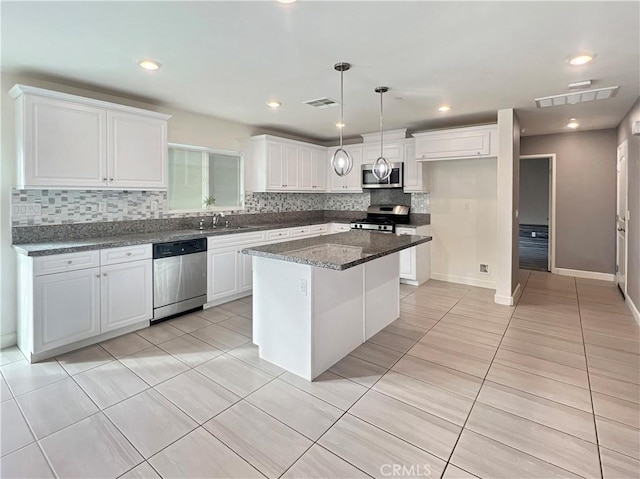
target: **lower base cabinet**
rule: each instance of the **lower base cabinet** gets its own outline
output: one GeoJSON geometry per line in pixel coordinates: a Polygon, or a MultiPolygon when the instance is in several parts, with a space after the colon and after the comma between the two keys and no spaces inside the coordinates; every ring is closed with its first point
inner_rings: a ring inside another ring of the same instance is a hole
{"type": "Polygon", "coordinates": [[[153,313],[153,298],[151,293],[153,283],[152,264],[151,260],[142,260],[133,262],[104,266],[100,269],[102,273],[100,294],[101,302],[101,332],[112,331],[150,319],[153,313]]]}
{"type": "MultiPolygon", "coordinates": [[[[207,270],[208,282],[207,306],[213,306],[231,301],[251,294],[253,287],[253,256],[242,254],[244,248],[289,241],[323,235],[333,231],[329,224],[316,225],[269,230],[263,232],[247,233],[208,237],[208,266],[207,270]]],[[[341,226],[345,230],[349,230],[349,224],[334,224],[341,226]]]]}
{"type": "MultiPolygon", "coordinates": [[[[400,282],[406,284],[417,286],[425,282],[430,279],[430,243],[428,242],[400,251],[400,282]]],[[[430,226],[426,225],[418,227],[400,227],[396,228],[396,234],[401,235],[430,235],[430,226]]]]}
{"type": "Polygon", "coordinates": [[[82,340],[100,333],[100,267],[35,277],[33,281],[33,304],[34,308],[33,321],[33,353],[44,351],[82,340]]]}
{"type": "Polygon", "coordinates": [[[104,340],[115,332],[126,332],[147,325],[153,314],[153,289],[151,245],[142,245],[122,248],[38,257],[18,256],[20,302],[19,307],[18,346],[30,361],[44,359],[72,349],[104,340]]]}

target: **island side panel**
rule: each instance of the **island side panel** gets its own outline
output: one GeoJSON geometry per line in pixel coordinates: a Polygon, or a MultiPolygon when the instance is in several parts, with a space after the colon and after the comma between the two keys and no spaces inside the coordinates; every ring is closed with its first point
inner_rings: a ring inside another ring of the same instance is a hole
{"type": "Polygon", "coordinates": [[[312,380],[311,365],[311,296],[309,290],[311,282],[311,266],[304,265],[255,256],[253,260],[253,334],[254,342],[259,348],[260,357],[308,380],[312,380]],[[306,293],[300,288],[303,280],[306,285],[306,293]]]}
{"type": "Polygon", "coordinates": [[[314,267],[312,271],[312,378],[316,377],[328,369],[364,342],[364,264],[341,271],[314,267]]]}
{"type": "Polygon", "coordinates": [[[365,340],[369,339],[399,317],[399,303],[400,299],[399,292],[399,253],[394,253],[364,264],[364,273],[365,295],[364,301],[365,319],[365,340]]]}

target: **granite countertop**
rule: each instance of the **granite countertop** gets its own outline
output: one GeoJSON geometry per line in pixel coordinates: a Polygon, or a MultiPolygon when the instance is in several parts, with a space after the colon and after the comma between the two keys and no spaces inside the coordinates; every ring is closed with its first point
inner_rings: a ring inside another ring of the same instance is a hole
{"type": "Polygon", "coordinates": [[[431,240],[431,236],[407,235],[398,236],[394,234],[356,230],[352,231],[323,236],[297,240],[243,249],[244,254],[274,259],[341,271],[431,240]]]}
{"type": "Polygon", "coordinates": [[[72,239],[65,241],[40,242],[24,244],[14,244],[13,248],[19,253],[29,256],[41,256],[127,246],[142,244],[167,242],[202,238],[212,236],[246,233],[260,231],[328,223],[333,222],[349,223],[349,220],[341,219],[334,219],[328,220],[324,218],[316,220],[305,220],[290,222],[262,224],[238,227],[236,226],[212,228],[202,230],[194,229],[187,229],[146,233],[127,234],[83,239],[72,239]]]}

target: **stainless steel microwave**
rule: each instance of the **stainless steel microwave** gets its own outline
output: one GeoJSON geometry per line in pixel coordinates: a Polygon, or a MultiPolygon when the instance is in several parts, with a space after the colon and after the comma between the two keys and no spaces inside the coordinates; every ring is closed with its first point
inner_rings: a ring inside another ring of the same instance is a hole
{"type": "Polygon", "coordinates": [[[391,173],[389,177],[384,180],[378,180],[373,173],[373,164],[363,164],[361,168],[361,184],[363,189],[368,188],[402,188],[404,176],[403,165],[402,161],[395,163],[390,163],[391,167],[391,173]]]}

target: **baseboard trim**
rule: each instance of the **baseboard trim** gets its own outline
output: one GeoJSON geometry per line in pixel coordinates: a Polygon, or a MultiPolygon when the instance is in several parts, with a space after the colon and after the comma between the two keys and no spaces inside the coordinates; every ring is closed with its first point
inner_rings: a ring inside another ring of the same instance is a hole
{"type": "Polygon", "coordinates": [[[640,325],[640,312],[629,296],[627,294],[626,298],[626,302],[628,306],[631,311],[634,318],[637,324],[640,325]]]}
{"type": "Polygon", "coordinates": [[[512,295],[508,296],[498,295],[499,294],[494,295],[494,302],[497,304],[511,306],[515,305],[519,300],[523,290],[521,284],[522,283],[518,283],[512,295]]]}
{"type": "Polygon", "coordinates": [[[13,332],[15,333],[10,333],[0,336],[0,349],[16,345],[17,343],[17,333],[13,332]]]}
{"type": "Polygon", "coordinates": [[[431,272],[431,279],[473,286],[490,289],[495,289],[496,285],[495,281],[479,280],[475,278],[463,277],[452,275],[443,274],[431,272]]]}
{"type": "Polygon", "coordinates": [[[587,271],[570,269],[560,268],[555,268],[555,274],[566,276],[571,276],[580,278],[589,279],[608,281],[614,281],[615,277],[614,274],[598,272],[587,271]]]}

